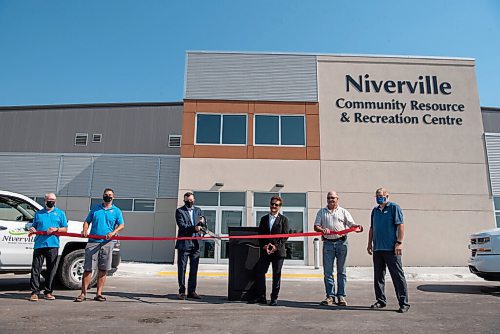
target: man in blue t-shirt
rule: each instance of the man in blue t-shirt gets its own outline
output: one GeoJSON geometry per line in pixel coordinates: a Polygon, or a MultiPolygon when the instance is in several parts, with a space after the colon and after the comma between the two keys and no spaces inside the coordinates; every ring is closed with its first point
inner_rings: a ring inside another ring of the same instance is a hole
{"type": "Polygon", "coordinates": [[[61,210],[55,207],[56,201],[56,195],[53,193],[49,193],[44,196],[45,207],[35,213],[32,226],[29,230],[30,235],[38,231],[47,233],[44,235],[35,235],[33,256],[30,283],[32,292],[29,301],[38,301],[38,295],[40,291],[40,276],[44,260],[46,264],[47,273],[46,277],[44,295],[46,300],[54,300],[52,285],[57,268],[58,249],[60,245],[59,240],[59,236],[52,234],[55,232],[67,232],[67,219],[65,213],[61,210]]]}
{"type": "Polygon", "coordinates": [[[89,238],[85,251],[85,256],[84,271],[82,279],[82,289],[80,294],[75,300],[75,302],[81,302],[85,300],[86,293],[92,277],[92,270],[97,267],[98,271],[97,292],[94,300],[99,301],[106,301],[106,299],[102,294],[103,289],[107,275],[107,271],[111,269],[112,253],[114,242],[110,239],[118,234],[124,227],[124,222],[121,210],[112,203],[114,198],[114,191],[109,188],[105,188],[103,195],[103,203],[95,206],[90,211],[83,225],[82,236],[87,237],[90,235],[102,236],[106,239],[93,239],[89,238]],[[89,225],[91,227],[89,234],[89,225]]]}
{"type": "Polygon", "coordinates": [[[404,235],[403,215],[400,207],[396,203],[388,201],[389,195],[388,191],[383,188],[376,189],[376,201],[378,205],[373,208],[371,215],[371,223],[367,250],[370,255],[373,255],[374,275],[374,287],[377,302],[370,306],[374,309],[384,308],[387,303],[385,292],[385,280],[386,268],[388,268],[396,291],[396,296],[399,303],[398,313],[404,313],[408,311],[410,307],[408,300],[408,293],[406,281],[401,260],[404,235]]]}

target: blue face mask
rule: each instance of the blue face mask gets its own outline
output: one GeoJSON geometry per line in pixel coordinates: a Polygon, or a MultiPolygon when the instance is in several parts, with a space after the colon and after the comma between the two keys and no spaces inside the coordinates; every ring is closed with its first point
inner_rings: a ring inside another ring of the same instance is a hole
{"type": "Polygon", "coordinates": [[[386,202],[386,197],[376,197],[376,200],[377,204],[381,205],[382,204],[386,202]]]}

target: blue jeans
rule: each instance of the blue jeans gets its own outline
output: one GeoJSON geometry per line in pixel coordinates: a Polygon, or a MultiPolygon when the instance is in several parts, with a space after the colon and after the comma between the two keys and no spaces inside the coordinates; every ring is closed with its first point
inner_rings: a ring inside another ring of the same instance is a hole
{"type": "Polygon", "coordinates": [[[327,297],[335,297],[346,296],[345,292],[346,280],[346,260],[348,248],[348,241],[339,241],[334,242],[330,241],[323,241],[323,258],[324,280],[325,288],[327,297]],[[335,293],[335,281],[333,275],[334,260],[336,259],[337,275],[337,293],[335,293]]]}

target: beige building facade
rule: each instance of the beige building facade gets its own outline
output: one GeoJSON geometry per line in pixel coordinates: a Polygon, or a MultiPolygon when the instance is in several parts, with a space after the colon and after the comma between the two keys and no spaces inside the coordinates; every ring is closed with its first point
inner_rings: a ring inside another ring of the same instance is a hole
{"type": "MultiPolygon", "coordinates": [[[[283,213],[289,217],[294,232],[312,231],[316,213],[325,203],[326,192],[336,190],[340,196],[340,205],[349,210],[357,222],[367,228],[364,233],[349,235],[349,265],[371,265],[371,258],[366,252],[370,213],[375,204],[374,189],[384,186],[390,191],[390,198],[402,207],[405,220],[404,264],[414,266],[464,266],[468,257],[468,238],[470,233],[496,226],[484,147],[484,133],[475,75],[474,60],[419,57],[224,53],[188,52],[187,59],[179,181],[179,206],[184,192],[194,190],[198,205],[204,209],[213,230],[224,235],[228,226],[256,226],[261,216],[267,212],[266,201],[275,193],[284,197],[283,213]]],[[[288,263],[311,265],[313,261],[313,238],[294,238],[288,243],[288,263]]],[[[227,244],[206,243],[201,251],[205,262],[227,262],[227,244]]]]}

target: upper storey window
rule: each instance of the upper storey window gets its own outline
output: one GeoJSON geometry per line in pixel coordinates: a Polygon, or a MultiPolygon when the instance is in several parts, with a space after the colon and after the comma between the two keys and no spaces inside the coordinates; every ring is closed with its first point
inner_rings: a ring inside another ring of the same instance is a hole
{"type": "Polygon", "coordinates": [[[234,145],[246,145],[247,141],[247,115],[236,115],[232,114],[228,115],[214,114],[197,114],[196,127],[196,144],[211,144],[234,145]]]}
{"type": "Polygon", "coordinates": [[[295,116],[285,115],[255,115],[255,145],[291,146],[305,146],[305,117],[299,115],[295,116]]]}

